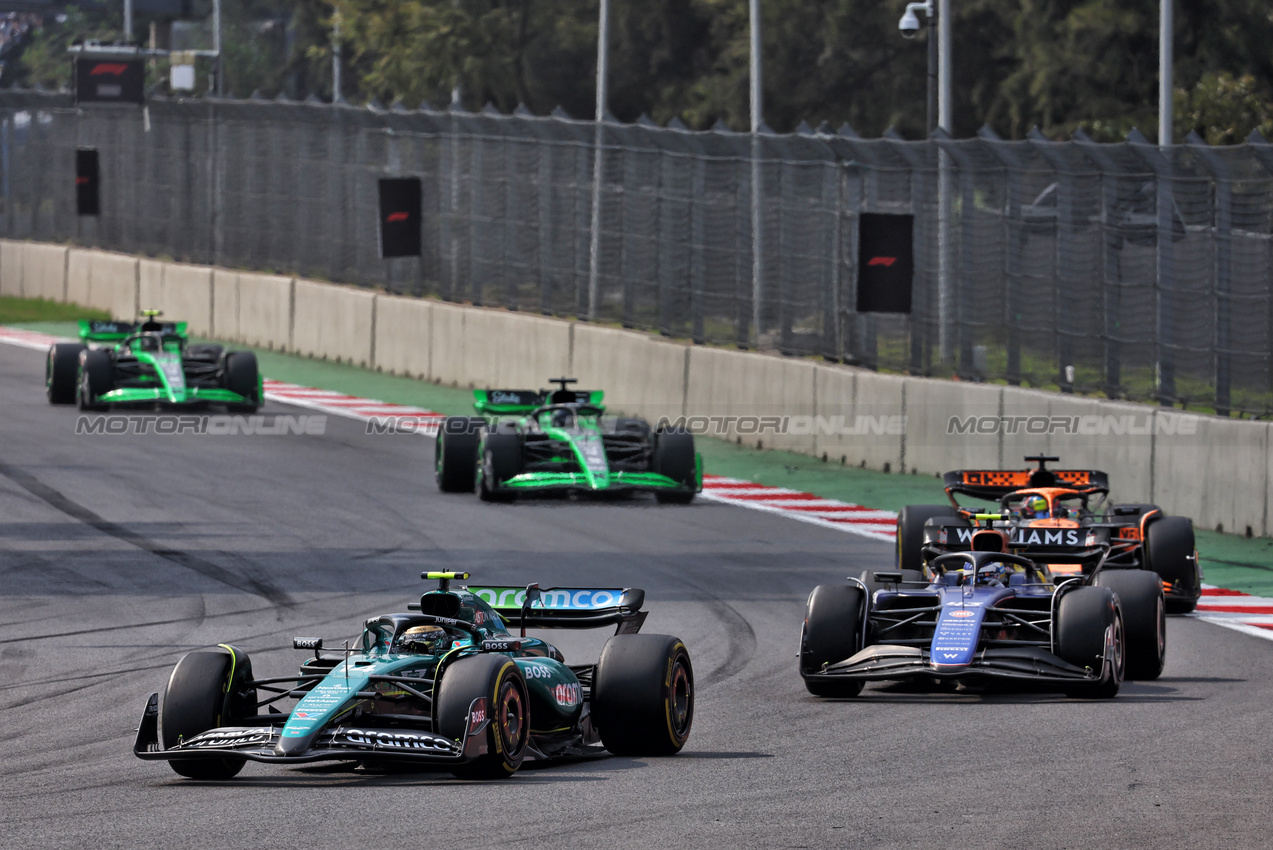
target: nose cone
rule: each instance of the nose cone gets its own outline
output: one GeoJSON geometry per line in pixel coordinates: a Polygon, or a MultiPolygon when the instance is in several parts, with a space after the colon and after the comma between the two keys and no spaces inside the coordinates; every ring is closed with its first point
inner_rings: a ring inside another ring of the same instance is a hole
{"type": "Polygon", "coordinates": [[[275,745],[274,752],[275,756],[297,756],[309,750],[315,733],[290,733],[286,730],[275,745]]]}

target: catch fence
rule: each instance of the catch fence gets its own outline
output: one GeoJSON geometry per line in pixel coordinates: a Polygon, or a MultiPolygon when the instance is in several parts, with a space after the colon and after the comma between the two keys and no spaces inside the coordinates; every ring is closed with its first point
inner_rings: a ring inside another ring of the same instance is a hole
{"type": "Polygon", "coordinates": [[[606,123],[516,114],[389,110],[263,100],[152,100],[146,108],[76,108],[65,94],[0,91],[0,237],[57,240],[201,263],[290,273],[478,304],[606,322],[700,342],[773,350],[896,371],[1018,383],[1258,416],[1273,412],[1272,298],[1273,147],[1259,140],[1226,149],[1191,143],[1163,150],[1136,135],[1124,143],[997,139],[988,130],[975,139],[862,139],[848,129],[760,135],[606,123]],[[861,213],[914,214],[914,310],[909,316],[857,313],[858,224],[861,213]],[[378,178],[419,176],[424,190],[421,258],[380,259],[378,252],[378,178]],[[97,149],[101,168],[101,215],[77,216],[75,201],[76,150],[97,149]]]}

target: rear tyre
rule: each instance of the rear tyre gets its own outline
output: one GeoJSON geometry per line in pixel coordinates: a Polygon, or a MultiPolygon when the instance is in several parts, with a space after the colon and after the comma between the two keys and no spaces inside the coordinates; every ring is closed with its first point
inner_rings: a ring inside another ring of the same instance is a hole
{"type": "Polygon", "coordinates": [[[924,526],[928,519],[939,517],[958,520],[951,505],[908,505],[903,508],[898,517],[897,524],[897,568],[904,570],[923,571],[922,551],[924,526]]]}
{"type": "Polygon", "coordinates": [[[255,353],[245,351],[239,351],[226,354],[223,372],[223,382],[224,388],[248,399],[248,403],[238,404],[227,404],[227,410],[232,413],[255,413],[260,405],[259,390],[259,371],[255,353]]]}
{"type": "MultiPolygon", "coordinates": [[[[173,670],[165,691],[161,709],[160,726],[164,749],[173,748],[182,741],[208,730],[231,724],[234,718],[224,716],[235,658],[225,651],[197,651],[185,655],[173,670]]],[[[237,775],[245,764],[245,758],[228,757],[169,761],[169,765],[181,776],[202,780],[227,780],[237,775]]],[[[247,661],[245,655],[239,663],[247,661]]]]}
{"type": "Polygon", "coordinates": [[[1148,566],[1165,582],[1170,583],[1182,596],[1167,596],[1165,600],[1166,612],[1172,614],[1185,614],[1195,610],[1200,592],[1200,581],[1197,564],[1195,559],[1196,545],[1193,527],[1190,519],[1183,517],[1165,517],[1151,522],[1147,528],[1145,546],[1148,566]]]}
{"type": "Polygon", "coordinates": [[[1065,690],[1068,696],[1105,699],[1114,697],[1120,688],[1125,676],[1125,646],[1123,620],[1117,595],[1110,587],[1086,586],[1066,593],[1059,602],[1054,624],[1056,652],[1060,658],[1078,667],[1103,670],[1103,676],[1098,682],[1077,684],[1065,690]],[[1113,629],[1114,657],[1112,664],[1105,664],[1107,632],[1113,629]]]}
{"type": "Polygon", "coordinates": [[[1153,680],[1160,676],[1165,665],[1166,636],[1164,594],[1156,573],[1146,570],[1103,570],[1096,576],[1096,585],[1111,588],[1118,596],[1123,616],[1126,645],[1126,680],[1153,680]]]}
{"type": "Polygon", "coordinates": [[[480,430],[486,422],[481,418],[462,416],[445,417],[440,426],[435,442],[435,480],[441,492],[472,492],[474,488],[480,430]]]}
{"type": "Polygon", "coordinates": [[[114,362],[109,353],[99,349],[86,349],[80,352],[78,366],[78,399],[79,409],[86,412],[107,410],[110,405],[97,402],[97,398],[113,389],[114,381],[114,362]]]}
{"type": "Polygon", "coordinates": [[[611,637],[604,646],[594,672],[591,701],[591,715],[606,749],[620,756],[666,756],[680,752],[692,728],[695,695],[692,666],[687,649],[679,638],[666,635],[625,634],[611,637]]]}
{"type": "Polygon", "coordinates": [[[517,434],[488,433],[483,442],[483,454],[481,467],[476,472],[476,492],[482,501],[509,501],[516,495],[511,492],[498,490],[499,485],[520,473],[523,465],[521,436],[517,434]]]}
{"type": "Polygon", "coordinates": [[[46,394],[51,405],[67,405],[76,403],[78,369],[80,353],[86,350],[86,346],[76,343],[58,343],[51,346],[48,352],[46,363],[46,394]]]}
{"type": "Polygon", "coordinates": [[[800,668],[807,690],[816,696],[829,697],[853,697],[858,695],[864,686],[861,680],[839,679],[814,675],[823,669],[824,665],[845,660],[860,651],[863,592],[857,586],[836,584],[817,586],[808,597],[800,647],[800,668]]]}
{"type": "Polygon", "coordinates": [[[485,738],[487,752],[474,760],[455,767],[452,772],[461,779],[485,780],[511,777],[519,768],[526,754],[530,732],[529,700],[525,681],[515,662],[505,654],[482,654],[460,658],[445,669],[437,688],[435,707],[436,730],[450,739],[464,742],[468,729],[468,713],[474,699],[484,699],[487,725],[482,734],[485,738]]]}
{"type": "Polygon", "coordinates": [[[693,500],[697,484],[695,451],[693,435],[680,431],[661,431],[655,435],[652,462],[652,470],[677,482],[688,489],[681,491],[656,491],[656,500],[662,503],[687,504],[693,500]]]}

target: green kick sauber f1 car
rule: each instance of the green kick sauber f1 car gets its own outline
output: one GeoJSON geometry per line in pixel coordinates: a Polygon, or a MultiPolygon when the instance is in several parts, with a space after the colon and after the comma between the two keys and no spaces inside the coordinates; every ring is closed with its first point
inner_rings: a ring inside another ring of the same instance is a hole
{"type": "Polygon", "coordinates": [[[654,430],[644,419],[604,415],[603,392],[568,389],[577,379],[555,377],[556,390],[474,390],[477,417],[451,416],[441,422],[435,445],[435,478],[442,492],[474,491],[485,501],[504,501],[522,494],[557,492],[598,493],[653,492],[659,502],[688,503],[702,488],[702,461],[694,446],[693,435],[682,431],[654,430]]]}
{"type": "Polygon", "coordinates": [[[83,411],[104,411],[115,405],[132,407],[225,405],[231,413],[255,413],[263,397],[263,385],[254,353],[245,351],[227,352],[217,344],[188,344],[187,322],[158,322],[159,310],[145,310],[142,323],[80,320],[79,328],[80,343],[55,343],[49,350],[46,365],[46,391],[50,404],[78,404],[83,411]]]}
{"type": "Polygon", "coordinates": [[[185,655],[175,667],[163,692],[150,695],[139,725],[133,753],[144,760],[165,760],[182,777],[224,781],[236,775],[248,760],[289,765],[328,761],[380,766],[412,764],[445,768],[462,778],[491,779],[512,776],[525,761],[545,762],[603,755],[660,756],[678,753],[690,734],[694,710],[694,678],[688,650],[678,637],[638,634],[645,619],[643,590],[627,588],[450,587],[451,580],[468,578],[468,573],[426,572],[421,578],[439,581],[438,589],[424,593],[408,612],[368,618],[355,645],[325,653],[321,638],[294,638],[293,648],[313,651],[294,676],[255,678],[248,653],[229,645],[185,655]],[[529,628],[593,628],[616,626],[595,664],[568,664],[556,646],[525,634],[529,628]],[[520,626],[520,637],[509,633],[509,626],[520,626]]]}

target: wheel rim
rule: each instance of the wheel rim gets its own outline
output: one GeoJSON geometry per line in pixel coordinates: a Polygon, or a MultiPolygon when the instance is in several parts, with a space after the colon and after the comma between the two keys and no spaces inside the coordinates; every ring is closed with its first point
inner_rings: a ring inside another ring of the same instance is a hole
{"type": "Polygon", "coordinates": [[[1115,680],[1120,682],[1125,679],[1125,645],[1123,631],[1123,626],[1121,617],[1116,617],[1114,624],[1114,634],[1113,638],[1115,658],[1114,659],[1114,672],[1115,680]]]}
{"type": "Polygon", "coordinates": [[[687,738],[692,721],[693,699],[693,689],[688,670],[679,658],[673,665],[668,697],[669,725],[673,735],[679,741],[687,738]]]}
{"type": "Polygon", "coordinates": [[[513,681],[506,681],[500,686],[497,731],[503,748],[509,759],[515,760],[519,757],[526,743],[527,727],[525,713],[525,703],[520,690],[513,681]]]}
{"type": "Polygon", "coordinates": [[[1166,641],[1165,628],[1165,602],[1160,594],[1157,600],[1156,623],[1157,651],[1157,659],[1161,662],[1165,657],[1165,645],[1166,641]]]}

